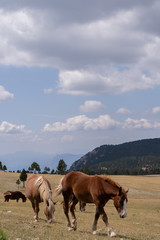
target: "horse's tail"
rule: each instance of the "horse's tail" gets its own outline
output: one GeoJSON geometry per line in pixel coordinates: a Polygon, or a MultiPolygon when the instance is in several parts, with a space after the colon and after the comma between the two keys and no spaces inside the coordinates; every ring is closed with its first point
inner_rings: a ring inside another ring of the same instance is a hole
{"type": "Polygon", "coordinates": [[[62,193],[62,181],[64,177],[62,177],[58,186],[55,190],[54,195],[54,197],[56,197],[62,193]]]}

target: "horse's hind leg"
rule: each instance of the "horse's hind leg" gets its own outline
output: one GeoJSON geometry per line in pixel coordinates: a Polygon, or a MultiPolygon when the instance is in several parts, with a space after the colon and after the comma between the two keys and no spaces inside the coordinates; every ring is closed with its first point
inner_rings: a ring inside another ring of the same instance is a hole
{"type": "Polygon", "coordinates": [[[76,230],[77,228],[77,223],[75,213],[74,209],[75,211],[75,206],[78,202],[77,198],[74,196],[73,195],[72,201],[70,206],[70,210],[72,221],[72,226],[73,230],[76,230]]]}
{"type": "Polygon", "coordinates": [[[69,211],[69,201],[70,197],[64,193],[63,192],[64,200],[63,205],[64,213],[67,219],[68,224],[67,224],[69,232],[70,231],[74,229],[72,228],[68,213],[69,211]]]}

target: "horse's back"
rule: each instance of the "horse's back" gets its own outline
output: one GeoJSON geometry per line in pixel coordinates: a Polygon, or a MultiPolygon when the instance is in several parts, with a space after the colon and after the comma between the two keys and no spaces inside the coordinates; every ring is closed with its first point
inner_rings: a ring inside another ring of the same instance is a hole
{"type": "Polygon", "coordinates": [[[73,171],[74,172],[70,172],[63,177],[62,183],[63,191],[66,188],[72,188],[76,185],[80,185],[82,184],[83,186],[84,182],[90,181],[89,180],[89,176],[81,172],[73,171]]]}

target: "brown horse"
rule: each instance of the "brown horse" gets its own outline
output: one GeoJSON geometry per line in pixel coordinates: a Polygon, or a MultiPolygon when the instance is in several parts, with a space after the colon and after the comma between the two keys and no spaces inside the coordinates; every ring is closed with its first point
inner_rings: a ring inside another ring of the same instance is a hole
{"type": "Polygon", "coordinates": [[[64,207],[64,212],[66,216],[68,224],[68,230],[76,230],[77,224],[75,213],[74,214],[75,205],[80,201],[87,203],[93,203],[96,205],[96,209],[95,216],[93,224],[92,229],[93,234],[96,234],[97,227],[97,223],[100,216],[101,215],[104,222],[107,227],[109,236],[116,236],[112,229],[109,225],[107,216],[104,210],[104,206],[110,199],[114,199],[114,205],[118,212],[120,217],[122,218],[126,217],[127,213],[126,214],[127,193],[129,191],[125,191],[119,184],[115,182],[107,176],[99,176],[97,175],[93,176],[89,176],[83,173],[79,172],[70,172],[64,176],[61,180],[59,185],[55,191],[55,197],[62,193],[64,198],[63,209],[64,207]],[[70,211],[72,220],[72,225],[70,219],[68,213],[70,207],[70,211]],[[72,203],[69,207],[69,202],[72,196],[72,203]]]}
{"type": "Polygon", "coordinates": [[[45,203],[45,207],[44,212],[49,223],[52,223],[53,221],[53,217],[55,209],[54,204],[52,197],[52,193],[51,186],[49,182],[44,176],[32,175],[27,179],[26,187],[26,191],[25,189],[26,195],[31,202],[35,214],[34,219],[35,217],[35,221],[38,221],[39,205],[39,203],[43,202],[45,203]]]}
{"type": "Polygon", "coordinates": [[[9,199],[12,200],[16,200],[18,202],[21,197],[22,201],[22,202],[26,202],[26,198],[24,194],[22,192],[18,191],[8,191],[4,193],[4,198],[6,203],[6,200],[8,203],[9,199]]]}

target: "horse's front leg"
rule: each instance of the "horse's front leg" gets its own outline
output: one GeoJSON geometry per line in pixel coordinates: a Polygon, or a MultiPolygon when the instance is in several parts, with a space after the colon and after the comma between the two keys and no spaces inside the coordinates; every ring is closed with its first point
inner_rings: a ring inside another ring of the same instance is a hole
{"type": "Polygon", "coordinates": [[[78,201],[75,196],[72,198],[72,204],[71,202],[70,210],[72,221],[72,226],[73,230],[76,230],[77,228],[77,223],[75,213],[74,209],[75,211],[75,206],[78,202],[78,201]]]}
{"type": "Polygon", "coordinates": [[[107,227],[108,231],[108,235],[111,237],[115,237],[116,235],[116,234],[109,225],[108,218],[105,212],[103,207],[101,207],[100,206],[99,211],[102,217],[102,219],[107,227]]]}
{"type": "Polygon", "coordinates": [[[33,202],[31,202],[33,210],[35,214],[34,218],[36,221],[36,216],[35,207],[35,203],[33,202]]]}
{"type": "Polygon", "coordinates": [[[92,227],[92,233],[95,234],[96,234],[97,227],[97,223],[100,215],[98,208],[96,206],[96,209],[94,221],[92,227]]]}
{"type": "Polygon", "coordinates": [[[33,202],[32,203],[32,207],[34,211],[35,215],[34,217],[35,221],[38,221],[38,216],[39,208],[39,204],[35,201],[33,202]]]}
{"type": "Polygon", "coordinates": [[[38,222],[38,214],[40,209],[39,208],[39,203],[40,202],[36,201],[36,208],[35,206],[36,218],[35,218],[38,222]]]}

